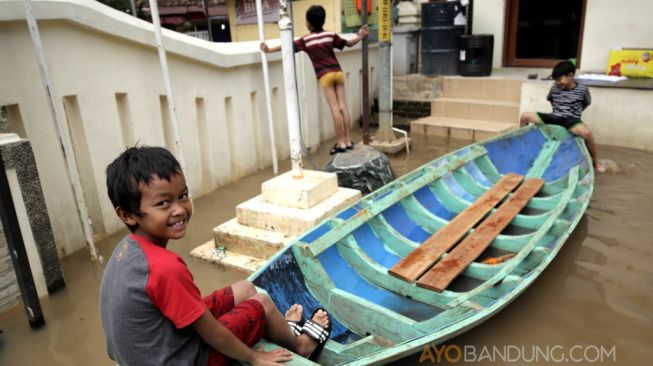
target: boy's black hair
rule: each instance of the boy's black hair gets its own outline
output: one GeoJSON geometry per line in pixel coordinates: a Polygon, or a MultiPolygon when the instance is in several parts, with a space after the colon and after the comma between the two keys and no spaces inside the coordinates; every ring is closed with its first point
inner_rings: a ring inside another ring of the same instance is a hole
{"type": "MultiPolygon", "coordinates": [[[[168,181],[174,176],[182,173],[181,166],[174,156],[166,149],[159,147],[142,146],[129,148],[119,155],[106,169],[106,182],[109,196],[114,208],[120,207],[126,211],[139,217],[143,214],[140,210],[141,194],[139,183],[149,184],[155,175],[168,181]]],[[[128,225],[129,229],[133,232],[137,227],[128,225]]]]}
{"type": "Polygon", "coordinates": [[[563,61],[561,62],[554,66],[551,77],[555,80],[570,73],[574,74],[576,72],[576,68],[574,64],[570,61],[563,61]]]}
{"type": "Polygon", "coordinates": [[[311,31],[323,31],[323,26],[325,22],[325,15],[326,17],[325,9],[320,5],[313,5],[309,7],[306,13],[306,20],[312,27],[311,31]]]}

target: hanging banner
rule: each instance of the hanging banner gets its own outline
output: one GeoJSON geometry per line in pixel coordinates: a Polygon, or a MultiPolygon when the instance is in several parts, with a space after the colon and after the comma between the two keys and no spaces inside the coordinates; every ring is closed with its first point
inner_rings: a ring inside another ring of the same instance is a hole
{"type": "MultiPolygon", "coordinates": [[[[257,24],[256,0],[236,0],[236,25],[257,24]]],[[[279,21],[279,0],[262,0],[262,10],[264,23],[273,23],[279,21]]]]}
{"type": "Polygon", "coordinates": [[[378,25],[379,23],[379,42],[391,42],[391,0],[379,0],[378,25]]]}
{"type": "MultiPolygon", "coordinates": [[[[345,20],[344,18],[344,23],[345,27],[353,27],[361,25],[361,16],[357,8],[357,0],[343,0],[343,9],[345,20]]],[[[377,24],[377,8],[376,6],[377,0],[366,0],[372,3],[372,12],[368,12],[368,16],[367,20],[368,24],[377,24]]]]}

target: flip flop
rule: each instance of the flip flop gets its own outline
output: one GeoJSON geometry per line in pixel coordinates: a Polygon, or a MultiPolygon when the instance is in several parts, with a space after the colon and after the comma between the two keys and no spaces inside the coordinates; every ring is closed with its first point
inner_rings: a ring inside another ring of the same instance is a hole
{"type": "Polygon", "coordinates": [[[289,320],[286,320],[288,324],[289,327],[295,336],[301,336],[304,323],[304,320],[297,322],[289,320]]]}
{"type": "Polygon", "coordinates": [[[355,146],[355,144],[353,143],[350,145],[346,146],[346,149],[350,150],[354,150],[355,146]]]}
{"type": "Polygon", "coordinates": [[[347,149],[345,148],[339,147],[337,143],[336,143],[330,151],[330,155],[333,155],[337,153],[342,153],[347,151],[347,149]]]}
{"type": "Polygon", "coordinates": [[[309,360],[315,361],[321,352],[324,346],[330,335],[332,323],[329,317],[329,325],[325,328],[320,325],[312,319],[319,310],[326,312],[328,318],[328,314],[327,310],[321,307],[317,307],[314,311],[310,319],[306,320],[302,329],[303,334],[307,335],[318,343],[318,344],[314,351],[310,354],[309,360]]]}

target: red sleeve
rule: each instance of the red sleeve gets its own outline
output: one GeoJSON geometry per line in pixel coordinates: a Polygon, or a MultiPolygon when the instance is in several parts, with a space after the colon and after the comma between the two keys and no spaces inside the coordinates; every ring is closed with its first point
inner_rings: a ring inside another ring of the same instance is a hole
{"type": "Polygon", "coordinates": [[[205,307],[201,297],[200,291],[194,283],[192,275],[181,258],[169,258],[153,257],[157,259],[150,262],[150,275],[148,279],[146,290],[154,305],[169,319],[174,323],[177,329],[183,328],[189,325],[198,319],[205,312],[205,307]]]}
{"type": "Polygon", "coordinates": [[[346,45],[347,45],[347,41],[339,36],[339,35],[334,33],[333,42],[334,48],[339,48],[337,49],[343,50],[346,45]]]}
{"type": "Polygon", "coordinates": [[[294,52],[305,51],[306,47],[305,48],[305,43],[303,37],[296,40],[294,40],[294,52]]]}

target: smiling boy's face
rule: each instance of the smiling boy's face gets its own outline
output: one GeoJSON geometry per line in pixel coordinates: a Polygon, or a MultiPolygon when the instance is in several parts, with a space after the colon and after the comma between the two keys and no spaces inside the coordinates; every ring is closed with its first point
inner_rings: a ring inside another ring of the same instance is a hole
{"type": "Polygon", "coordinates": [[[570,89],[574,84],[574,73],[569,73],[567,74],[562,76],[555,79],[555,84],[562,88],[566,89],[570,89]]]}
{"type": "Polygon", "coordinates": [[[155,175],[149,184],[139,183],[141,194],[140,210],[143,215],[139,216],[129,213],[123,215],[123,220],[126,224],[139,226],[133,233],[148,239],[159,246],[166,247],[168,239],[180,239],[185,235],[188,223],[192,214],[192,207],[184,175],[180,173],[173,175],[169,181],[162,179],[155,175]]]}

